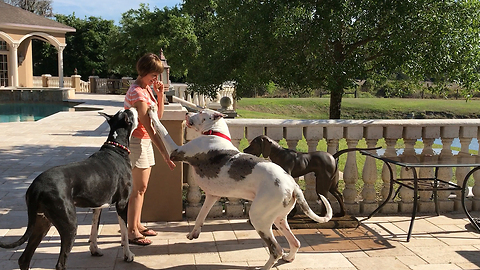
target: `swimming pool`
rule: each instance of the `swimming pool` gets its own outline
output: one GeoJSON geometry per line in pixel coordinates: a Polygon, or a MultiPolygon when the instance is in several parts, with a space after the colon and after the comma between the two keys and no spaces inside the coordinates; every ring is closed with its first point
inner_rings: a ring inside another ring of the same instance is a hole
{"type": "Polygon", "coordinates": [[[5,122],[15,122],[36,121],[61,111],[67,111],[74,110],[74,106],[79,104],[78,103],[64,102],[44,102],[40,103],[36,102],[8,102],[4,103],[0,103],[0,123],[5,122]]]}

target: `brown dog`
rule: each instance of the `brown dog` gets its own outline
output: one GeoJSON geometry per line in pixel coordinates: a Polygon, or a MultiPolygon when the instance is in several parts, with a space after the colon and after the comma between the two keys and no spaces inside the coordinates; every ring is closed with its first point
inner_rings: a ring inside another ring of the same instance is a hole
{"type": "Polygon", "coordinates": [[[251,141],[250,145],[244,149],[244,153],[248,153],[258,156],[263,155],[264,158],[270,158],[270,160],[280,166],[293,177],[298,177],[314,171],[316,178],[316,193],[327,197],[329,191],[336,199],[340,205],[340,213],[334,215],[337,217],[345,216],[346,212],[342,194],[338,191],[337,163],[338,157],[343,154],[351,151],[366,150],[373,150],[381,148],[350,148],[341,150],[332,155],[328,152],[318,151],[308,153],[304,153],[284,148],[275,141],[264,135],[260,135],[251,141]]]}

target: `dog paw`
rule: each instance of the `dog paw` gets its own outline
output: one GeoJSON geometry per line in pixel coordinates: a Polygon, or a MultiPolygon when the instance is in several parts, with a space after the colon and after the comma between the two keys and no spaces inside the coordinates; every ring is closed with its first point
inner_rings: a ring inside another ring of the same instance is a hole
{"type": "Polygon", "coordinates": [[[134,260],[135,255],[131,252],[128,254],[124,254],[124,261],[129,262],[133,262],[134,260]]]}
{"type": "Polygon", "coordinates": [[[291,255],[290,253],[286,254],[288,253],[284,253],[282,257],[282,261],[283,260],[287,262],[292,262],[295,258],[295,254],[293,254],[291,255]]]}
{"type": "Polygon", "coordinates": [[[191,232],[187,234],[187,238],[190,240],[197,239],[199,236],[200,232],[194,230],[194,231],[191,232]]]}
{"type": "Polygon", "coordinates": [[[100,249],[96,246],[92,246],[92,244],[89,249],[91,253],[91,256],[98,257],[104,256],[103,255],[103,254],[100,249]]]}

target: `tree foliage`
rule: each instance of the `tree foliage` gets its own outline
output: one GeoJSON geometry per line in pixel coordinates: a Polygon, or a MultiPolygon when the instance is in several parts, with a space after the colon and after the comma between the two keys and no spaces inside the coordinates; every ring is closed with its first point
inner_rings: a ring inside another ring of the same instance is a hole
{"type": "MultiPolygon", "coordinates": [[[[106,20],[96,17],[91,17],[84,19],[76,18],[75,14],[69,15],[62,15],[56,14],[56,21],[75,28],[77,32],[67,34],[66,39],[67,45],[63,51],[64,59],[64,73],[68,76],[74,74],[75,69],[81,75],[83,80],[87,80],[88,76],[95,75],[102,77],[108,77],[114,72],[108,68],[107,59],[108,42],[111,36],[115,36],[118,31],[112,20],[106,20]]],[[[34,62],[34,74],[39,75],[47,73],[52,74],[52,67],[57,67],[57,50],[49,44],[42,42],[36,42],[33,44],[34,62]]]]}
{"type": "Polygon", "coordinates": [[[273,82],[283,87],[322,88],[330,91],[330,118],[340,118],[341,102],[345,89],[353,84],[355,80],[368,78],[369,74],[390,73],[400,71],[415,79],[431,78],[456,82],[470,89],[478,78],[479,1],[464,0],[456,1],[420,0],[416,1],[340,0],[307,1],[301,0],[284,0],[266,1],[244,0],[186,0],[183,6],[185,12],[194,19],[196,32],[201,48],[191,69],[203,71],[190,74],[188,78],[198,91],[210,91],[225,81],[235,81],[237,85],[237,95],[248,92],[252,85],[273,82]]]}
{"type": "Polygon", "coordinates": [[[187,68],[198,50],[196,37],[192,27],[191,19],[183,14],[179,8],[175,7],[171,9],[160,9],[155,7],[153,11],[150,10],[148,5],[141,4],[139,9],[131,9],[123,14],[120,23],[119,33],[111,38],[109,45],[109,57],[108,62],[110,67],[119,73],[132,75],[136,74],[135,65],[137,60],[144,54],[148,52],[159,53],[162,48],[168,61],[169,65],[173,67],[171,70],[171,76],[180,79],[184,79],[188,72],[187,68]]]}
{"type": "Polygon", "coordinates": [[[46,17],[53,17],[53,10],[51,6],[52,1],[50,0],[1,0],[5,3],[22,8],[22,9],[27,10],[38,15],[46,17]]]}

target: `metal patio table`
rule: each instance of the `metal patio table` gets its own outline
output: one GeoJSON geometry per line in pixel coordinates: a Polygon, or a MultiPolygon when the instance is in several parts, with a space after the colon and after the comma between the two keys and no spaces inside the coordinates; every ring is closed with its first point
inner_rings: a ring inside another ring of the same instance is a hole
{"type": "Polygon", "coordinates": [[[390,175],[390,185],[388,195],[384,202],[377,207],[368,217],[362,220],[367,220],[377,213],[391,199],[394,188],[394,184],[400,185],[395,193],[395,197],[403,186],[414,191],[414,202],[410,225],[408,230],[407,243],[410,239],[417,210],[418,196],[418,191],[433,191],[433,197],[435,205],[435,212],[439,215],[437,196],[437,191],[448,190],[461,190],[461,202],[464,211],[471,223],[478,232],[480,232],[479,221],[471,216],[465,204],[465,196],[468,185],[468,180],[472,174],[480,168],[480,156],[470,154],[464,152],[460,152],[456,155],[448,156],[448,159],[439,159],[440,155],[429,155],[424,154],[387,156],[379,154],[374,150],[360,150],[361,154],[383,161],[387,165],[390,175]],[[438,179],[438,169],[443,167],[470,167],[469,171],[465,176],[462,186],[451,182],[447,179],[438,179]],[[413,178],[395,178],[396,170],[393,170],[392,165],[398,165],[412,171],[413,178]],[[419,177],[416,170],[423,167],[434,168],[434,177],[419,177]]]}

